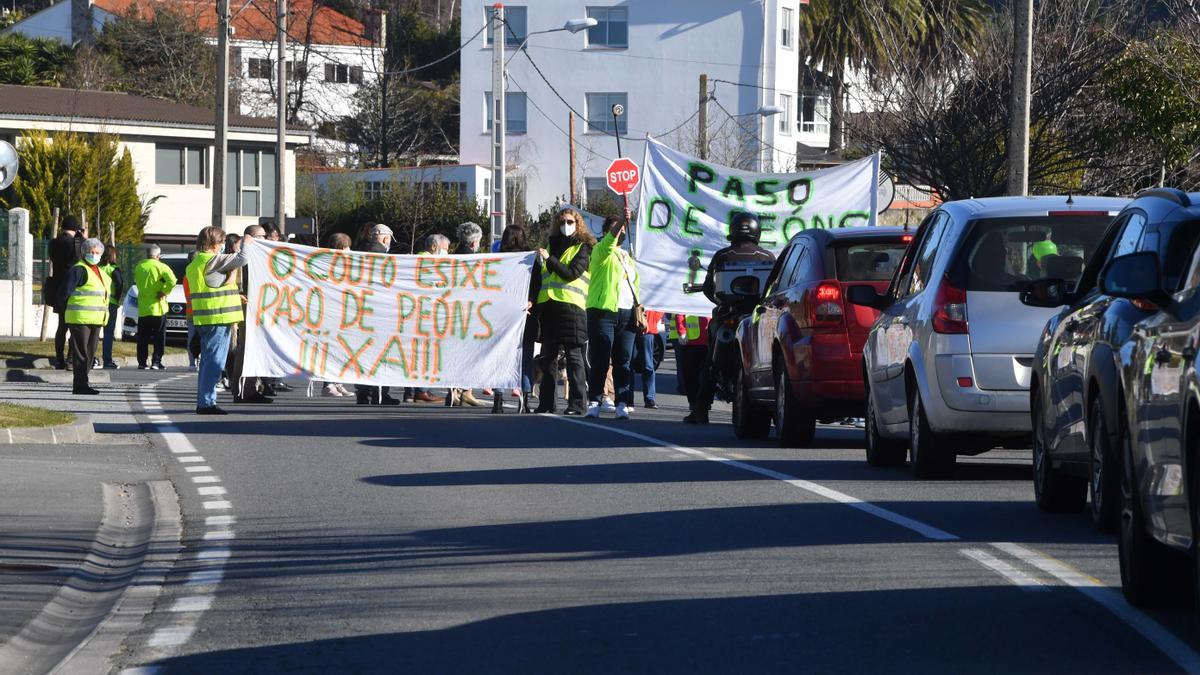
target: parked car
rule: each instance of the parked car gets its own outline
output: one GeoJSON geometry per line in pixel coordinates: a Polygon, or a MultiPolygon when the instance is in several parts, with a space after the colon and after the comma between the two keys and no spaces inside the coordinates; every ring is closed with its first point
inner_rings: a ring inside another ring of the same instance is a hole
{"type": "Polygon", "coordinates": [[[1130,339],[1119,351],[1121,383],[1124,395],[1118,419],[1114,420],[1119,439],[1120,481],[1119,553],[1122,588],[1129,603],[1139,606],[1179,603],[1182,588],[1192,585],[1194,598],[1200,598],[1200,567],[1196,544],[1200,531],[1200,379],[1195,362],[1200,336],[1200,248],[1190,258],[1180,291],[1162,286],[1164,271],[1154,252],[1138,252],[1113,259],[1101,275],[1101,286],[1109,295],[1153,303],[1160,310],[1134,326],[1130,339]]]}
{"type": "MultiPolygon", "coordinates": [[[[168,310],[165,329],[169,340],[186,341],[188,326],[186,311],[186,301],[183,289],[184,274],[189,261],[187,253],[163,254],[160,259],[165,264],[169,266],[176,277],[177,283],[167,296],[168,310]]],[[[127,340],[136,340],[138,315],[138,289],[129,279],[129,289],[124,297],[123,308],[122,339],[127,340]]]]}
{"type": "Polygon", "coordinates": [[[998,446],[1028,447],[1030,432],[1028,389],[1037,339],[1054,310],[1024,306],[1019,294],[1033,278],[1041,277],[1040,259],[1052,251],[1078,271],[1068,282],[1074,285],[1084,264],[1100,244],[1110,221],[1129,200],[1097,197],[1021,197],[964,200],[943,204],[923,221],[886,294],[866,284],[848,288],[850,302],[882,310],[864,346],[867,461],[873,465],[903,465],[906,445],[915,476],[939,477],[951,474],[958,454],[975,455],[998,446]]]}
{"type": "Polygon", "coordinates": [[[1191,208],[1187,194],[1173,190],[1144,191],[1120,213],[1074,286],[1063,280],[1072,277],[1073,269],[1059,269],[1059,262],[1043,266],[1047,279],[1034,282],[1021,299],[1031,306],[1054,307],[1065,304],[1048,322],[1036,349],[1030,390],[1035,499],[1040,508],[1050,511],[1082,509],[1089,493],[1092,520],[1101,531],[1115,531],[1119,508],[1119,446],[1115,422],[1122,397],[1117,372],[1117,353],[1135,325],[1156,309],[1150,301],[1112,297],[1099,289],[1098,279],[1101,269],[1116,257],[1141,250],[1156,255],[1162,263],[1162,288],[1178,290],[1200,230],[1200,208],[1191,208]]]}
{"type": "Polygon", "coordinates": [[[806,444],[812,439],[816,423],[863,414],[863,385],[860,365],[863,342],[878,313],[873,309],[845,303],[845,289],[849,283],[867,283],[885,290],[912,236],[900,227],[859,227],[829,230],[809,229],[795,235],[780,255],[766,283],[762,299],[752,315],[742,321],[737,334],[743,367],[733,406],[735,433],[742,438],[765,438],[774,420],[780,444],[789,447],[806,444]]]}

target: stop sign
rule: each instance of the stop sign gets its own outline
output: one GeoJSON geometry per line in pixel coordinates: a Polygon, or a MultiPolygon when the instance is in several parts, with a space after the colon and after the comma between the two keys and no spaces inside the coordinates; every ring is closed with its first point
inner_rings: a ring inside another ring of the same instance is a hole
{"type": "Polygon", "coordinates": [[[634,191],[640,180],[640,171],[637,165],[631,160],[627,158],[616,158],[608,168],[606,174],[607,186],[618,195],[625,195],[634,191]]]}

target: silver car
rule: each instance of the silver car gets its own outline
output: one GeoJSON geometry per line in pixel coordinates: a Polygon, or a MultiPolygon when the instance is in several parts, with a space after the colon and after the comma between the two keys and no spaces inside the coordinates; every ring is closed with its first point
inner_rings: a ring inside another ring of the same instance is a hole
{"type": "Polygon", "coordinates": [[[1019,293],[1033,278],[1058,277],[1075,284],[1087,259],[1099,245],[1107,226],[1128,200],[1096,197],[1020,197],[965,200],[943,204],[923,221],[884,296],[866,285],[848,289],[849,301],[881,310],[863,349],[867,405],[866,431],[867,459],[871,465],[902,465],[908,448],[913,472],[919,477],[943,477],[952,472],[957,454],[976,455],[998,446],[1027,447],[1030,434],[1029,387],[1033,354],[1044,325],[1057,310],[1030,307],[1021,303],[1019,293]]]}

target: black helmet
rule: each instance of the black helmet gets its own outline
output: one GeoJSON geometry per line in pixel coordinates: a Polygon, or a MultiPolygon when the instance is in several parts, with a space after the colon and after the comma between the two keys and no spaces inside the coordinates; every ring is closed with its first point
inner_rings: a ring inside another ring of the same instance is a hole
{"type": "Polygon", "coordinates": [[[761,234],[761,227],[759,221],[752,213],[742,212],[734,216],[730,224],[729,229],[728,240],[732,243],[737,243],[741,241],[748,241],[758,245],[761,234]]]}

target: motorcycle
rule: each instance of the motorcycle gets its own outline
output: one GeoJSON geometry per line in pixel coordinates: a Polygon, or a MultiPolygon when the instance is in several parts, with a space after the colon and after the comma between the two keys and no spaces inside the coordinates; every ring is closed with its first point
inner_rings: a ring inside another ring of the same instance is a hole
{"type": "MultiPolygon", "coordinates": [[[[775,263],[738,263],[713,272],[715,295],[718,301],[709,326],[709,351],[708,368],[718,396],[722,401],[733,401],[741,369],[741,356],[737,341],[737,329],[743,319],[751,314],[760,300],[767,279],[775,263]]],[[[703,292],[703,284],[683,283],[683,293],[691,294],[703,292]]]]}

